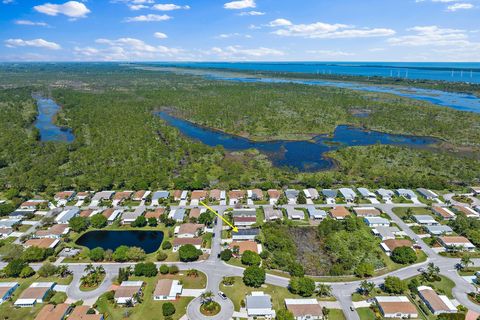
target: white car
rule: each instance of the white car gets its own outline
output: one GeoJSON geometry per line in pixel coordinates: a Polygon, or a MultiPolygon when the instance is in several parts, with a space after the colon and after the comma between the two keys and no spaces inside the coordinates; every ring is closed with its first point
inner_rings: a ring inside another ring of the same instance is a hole
{"type": "Polygon", "coordinates": [[[227,298],[227,296],[221,291],[219,291],[218,294],[223,300],[226,300],[227,298]]]}

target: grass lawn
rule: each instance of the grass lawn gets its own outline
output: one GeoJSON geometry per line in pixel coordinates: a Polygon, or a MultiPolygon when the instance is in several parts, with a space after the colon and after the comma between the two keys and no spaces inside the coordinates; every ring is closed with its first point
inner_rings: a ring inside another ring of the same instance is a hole
{"type": "Polygon", "coordinates": [[[238,311],[240,310],[242,301],[249,294],[253,291],[262,291],[266,294],[268,294],[272,297],[273,309],[278,310],[284,308],[284,298],[301,298],[301,296],[290,293],[287,288],[279,287],[267,284],[262,285],[260,288],[255,288],[247,287],[243,282],[242,277],[235,277],[235,284],[232,286],[226,286],[222,284],[220,286],[220,290],[224,292],[232,301],[234,305],[235,310],[238,311]]]}
{"type": "Polygon", "coordinates": [[[433,213],[429,208],[419,207],[395,207],[397,208],[393,208],[393,212],[400,218],[402,218],[406,216],[408,210],[411,209],[412,213],[415,215],[429,215],[433,217],[436,217],[433,213]]]}
{"type": "Polygon", "coordinates": [[[62,292],[56,292],[52,298],[50,300],[51,303],[56,304],[60,304],[66,301],[67,299],[67,297],[66,293],[62,292]]]}
{"type": "Polygon", "coordinates": [[[453,299],[453,297],[452,290],[455,285],[453,281],[446,277],[441,275],[440,277],[441,279],[440,281],[432,282],[426,282],[422,281],[422,277],[423,276],[419,275],[418,276],[411,278],[406,279],[406,281],[409,281],[414,278],[417,278],[419,282],[423,285],[426,285],[431,287],[435,290],[440,294],[444,294],[448,296],[449,298],[453,299]]]}
{"type": "Polygon", "coordinates": [[[358,312],[356,313],[358,313],[361,320],[371,320],[376,318],[374,312],[369,308],[359,308],[355,310],[358,312]]]}
{"type": "Polygon", "coordinates": [[[460,276],[471,276],[475,274],[475,272],[480,271],[480,267],[473,267],[471,266],[467,269],[459,270],[458,272],[460,276]]]}
{"type": "Polygon", "coordinates": [[[206,275],[202,272],[198,271],[198,275],[197,277],[191,276],[187,276],[187,271],[181,271],[179,274],[175,275],[161,275],[161,278],[172,279],[180,280],[180,281],[185,289],[202,289],[206,287],[207,283],[207,279],[206,275]]]}
{"type": "Polygon", "coordinates": [[[18,227],[18,232],[22,232],[23,233],[30,229],[33,226],[29,225],[27,225],[23,224],[18,227]]]}
{"type": "MultiPolygon", "coordinates": [[[[128,313],[128,319],[136,320],[153,319],[162,319],[162,305],[166,302],[162,301],[153,301],[153,293],[157,280],[164,277],[160,275],[159,277],[149,278],[143,278],[131,277],[130,280],[142,280],[146,282],[142,303],[137,304],[134,308],[127,308],[116,306],[107,300],[102,295],[97,301],[97,308],[100,313],[104,313],[106,319],[113,320],[118,320],[125,319],[128,313]]],[[[193,299],[190,297],[182,297],[174,301],[170,301],[174,304],[176,311],[172,318],[172,319],[177,320],[181,318],[186,312],[187,305],[193,299]]]]}
{"type": "Polygon", "coordinates": [[[105,274],[101,274],[100,277],[98,284],[97,284],[93,286],[84,286],[82,283],[79,287],[81,291],[87,291],[85,292],[92,291],[98,288],[98,286],[102,283],[105,278],[106,275],[105,274]]]}
{"type": "Polygon", "coordinates": [[[330,320],[344,320],[345,318],[345,317],[342,310],[338,309],[330,309],[330,310],[328,318],[330,320]]]}

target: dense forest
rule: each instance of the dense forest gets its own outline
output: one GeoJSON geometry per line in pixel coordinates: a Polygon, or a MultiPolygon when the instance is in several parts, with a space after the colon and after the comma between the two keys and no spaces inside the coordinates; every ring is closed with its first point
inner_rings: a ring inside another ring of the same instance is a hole
{"type": "Polygon", "coordinates": [[[248,84],[211,81],[199,77],[141,70],[115,64],[2,64],[0,69],[0,183],[4,189],[51,192],[66,188],[85,189],[201,188],[208,187],[238,188],[256,186],[263,188],[305,185],[315,187],[349,184],[382,185],[412,187],[421,186],[439,189],[472,183],[480,178],[480,161],[469,155],[477,153],[480,143],[480,115],[456,111],[385,94],[369,94],[343,89],[284,84],[248,84]],[[177,115],[200,124],[256,139],[289,138],[308,138],[315,134],[332,132],[337,124],[350,124],[388,132],[423,135],[441,138],[451,151],[443,151],[443,146],[422,150],[388,146],[352,147],[331,153],[339,167],[329,171],[310,173],[299,173],[286,168],[275,168],[259,151],[228,152],[220,147],[212,148],[186,138],[152,113],[165,107],[177,115]],[[73,143],[40,142],[38,132],[33,125],[37,113],[33,91],[54,99],[62,108],[56,119],[57,124],[71,128],[76,138],[73,143]],[[357,110],[368,110],[369,117],[355,117],[357,110]]]}

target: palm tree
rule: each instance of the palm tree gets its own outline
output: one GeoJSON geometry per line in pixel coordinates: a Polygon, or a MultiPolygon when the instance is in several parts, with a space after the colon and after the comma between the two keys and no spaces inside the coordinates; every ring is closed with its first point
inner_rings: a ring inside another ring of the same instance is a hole
{"type": "Polygon", "coordinates": [[[368,296],[375,288],[375,284],[366,280],[363,280],[360,285],[359,290],[363,295],[368,296]]]}
{"type": "Polygon", "coordinates": [[[474,265],[474,263],[470,255],[466,255],[461,258],[461,264],[465,269],[469,269],[467,268],[471,265],[474,265]]]}
{"type": "Polygon", "coordinates": [[[332,291],[332,287],[330,285],[322,283],[320,283],[317,287],[317,294],[321,297],[326,297],[330,296],[332,291]]]}
{"type": "Polygon", "coordinates": [[[440,268],[433,263],[429,263],[427,267],[427,269],[423,274],[424,278],[429,282],[431,282],[438,278],[438,277],[440,273],[440,268]]]}
{"type": "Polygon", "coordinates": [[[63,278],[64,278],[72,273],[71,272],[68,267],[67,265],[60,265],[57,270],[58,270],[57,273],[63,278]]]}
{"type": "Polygon", "coordinates": [[[187,272],[187,276],[192,277],[198,277],[199,274],[197,270],[195,269],[189,269],[187,272]]]}
{"type": "Polygon", "coordinates": [[[91,273],[95,271],[95,269],[91,263],[87,265],[84,270],[85,273],[91,273]]]}
{"type": "Polygon", "coordinates": [[[95,269],[95,272],[99,274],[104,274],[105,272],[105,270],[103,266],[101,264],[99,267],[98,265],[95,269]]]}
{"type": "Polygon", "coordinates": [[[214,295],[212,291],[205,291],[200,295],[201,301],[202,299],[202,304],[210,303],[213,299],[214,295]]]}

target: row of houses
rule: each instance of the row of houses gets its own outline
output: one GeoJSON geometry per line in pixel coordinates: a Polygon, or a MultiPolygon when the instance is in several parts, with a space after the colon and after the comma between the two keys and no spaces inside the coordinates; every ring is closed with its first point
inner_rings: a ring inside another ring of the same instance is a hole
{"type": "MultiPolygon", "coordinates": [[[[141,296],[143,292],[145,284],[143,281],[123,281],[115,290],[114,298],[115,302],[119,305],[136,304],[139,296],[141,296]]],[[[183,287],[180,281],[172,279],[158,279],[153,294],[153,300],[158,301],[170,301],[175,300],[181,295],[183,291],[183,287]]]]}

